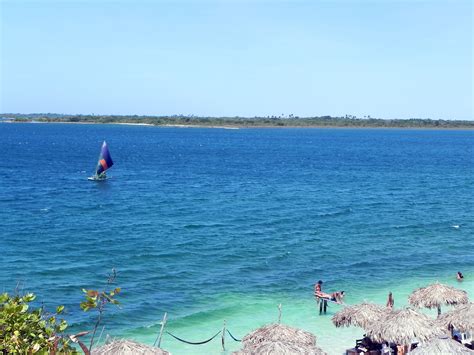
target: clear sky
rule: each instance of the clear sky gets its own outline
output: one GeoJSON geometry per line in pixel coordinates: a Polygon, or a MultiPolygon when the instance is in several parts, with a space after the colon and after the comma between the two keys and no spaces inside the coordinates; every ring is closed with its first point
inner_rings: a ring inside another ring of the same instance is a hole
{"type": "Polygon", "coordinates": [[[292,114],[302,116],[351,114],[360,117],[411,118],[473,119],[473,4],[471,0],[391,1],[244,0],[240,1],[209,0],[197,1],[20,1],[1,0],[1,73],[0,112],[42,112],[96,114],[145,114],[156,115],[179,114],[243,116],[292,114]]]}

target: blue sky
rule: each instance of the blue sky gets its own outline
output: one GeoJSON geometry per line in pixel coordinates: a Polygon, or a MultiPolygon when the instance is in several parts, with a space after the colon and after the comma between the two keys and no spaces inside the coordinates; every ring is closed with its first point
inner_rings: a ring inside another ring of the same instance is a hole
{"type": "Polygon", "coordinates": [[[473,6],[471,0],[401,1],[267,1],[263,0],[221,1],[15,1],[1,0],[1,73],[0,112],[45,112],[95,114],[188,114],[217,116],[294,115],[304,116],[353,114],[359,117],[410,118],[472,119],[473,88],[472,33],[473,6]]]}

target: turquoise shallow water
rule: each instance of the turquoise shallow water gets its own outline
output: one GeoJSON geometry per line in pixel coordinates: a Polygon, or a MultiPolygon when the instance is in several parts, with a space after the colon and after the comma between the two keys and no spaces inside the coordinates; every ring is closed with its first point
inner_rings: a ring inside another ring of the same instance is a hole
{"type": "MultiPolygon", "coordinates": [[[[312,296],[312,284],[323,278],[326,291],[346,290],[348,304],[368,300],[384,303],[389,290],[394,292],[396,305],[403,305],[412,289],[439,280],[465,288],[473,298],[474,259],[473,220],[474,155],[472,131],[304,129],[186,129],[111,125],[0,124],[0,290],[12,291],[19,282],[23,289],[33,291],[48,305],[65,304],[74,330],[88,329],[93,318],[79,309],[82,287],[101,287],[109,270],[114,266],[119,272],[117,283],[123,289],[121,309],[106,313],[106,332],[114,336],[128,336],[151,344],[155,339],[163,312],[169,312],[169,331],[192,342],[207,339],[220,329],[225,319],[231,332],[239,338],[252,329],[278,318],[277,304],[283,303],[283,322],[315,332],[319,345],[332,354],[340,353],[362,334],[358,329],[334,329],[329,318],[338,308],[333,305],[326,316],[318,316],[312,296]],[[92,173],[103,138],[108,142],[115,165],[110,174],[113,178],[104,184],[89,183],[85,178],[92,173]],[[461,269],[467,277],[461,286],[452,278],[461,269]]],[[[220,354],[220,340],[201,346],[186,346],[166,335],[161,346],[178,354],[220,354]]],[[[228,340],[230,349],[239,347],[228,340]]]]}

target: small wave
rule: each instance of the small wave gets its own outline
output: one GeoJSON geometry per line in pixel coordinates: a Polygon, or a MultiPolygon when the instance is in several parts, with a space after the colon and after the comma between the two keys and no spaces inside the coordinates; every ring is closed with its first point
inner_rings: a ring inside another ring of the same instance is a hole
{"type": "Polygon", "coordinates": [[[345,209],[336,211],[320,213],[317,215],[320,217],[329,217],[345,215],[352,213],[352,208],[347,208],[345,209]]]}
{"type": "Polygon", "coordinates": [[[201,223],[194,223],[196,224],[190,223],[192,224],[188,224],[184,225],[184,228],[187,229],[194,229],[209,228],[218,227],[222,227],[226,226],[225,224],[217,223],[211,223],[207,224],[201,223]]]}
{"type": "Polygon", "coordinates": [[[393,225],[393,228],[398,229],[405,229],[422,228],[426,226],[423,224],[401,224],[399,225],[393,225]]]}
{"type": "Polygon", "coordinates": [[[452,225],[451,227],[455,229],[460,229],[460,225],[452,225]]]}
{"type": "Polygon", "coordinates": [[[286,251],[286,252],[281,253],[277,255],[270,256],[267,258],[265,262],[268,263],[268,261],[277,260],[277,261],[283,259],[288,258],[291,253],[290,251],[286,251]]]}
{"type": "MultiPolygon", "coordinates": [[[[183,326],[196,325],[200,325],[206,321],[211,321],[215,319],[229,316],[229,314],[233,314],[237,313],[241,308],[237,305],[233,306],[230,306],[199,311],[175,317],[170,323],[172,323],[173,328],[179,328],[183,326]]],[[[157,327],[161,326],[162,321],[158,321],[150,324],[135,328],[138,331],[142,329],[148,329],[157,327]]]]}
{"type": "Polygon", "coordinates": [[[184,315],[175,319],[172,326],[180,327],[178,326],[193,324],[201,324],[205,321],[222,318],[234,314],[240,310],[240,305],[236,304],[237,305],[232,305],[220,307],[211,308],[204,310],[197,311],[190,314],[184,315]]]}
{"type": "Polygon", "coordinates": [[[371,267],[375,265],[375,261],[371,262],[367,261],[358,261],[360,262],[356,262],[348,264],[347,267],[350,268],[368,267],[371,267]]]}
{"type": "Polygon", "coordinates": [[[201,224],[188,224],[183,226],[185,227],[183,228],[188,229],[195,229],[204,228],[205,226],[201,224]]]}
{"type": "Polygon", "coordinates": [[[139,260],[155,259],[159,258],[161,255],[156,254],[152,253],[142,253],[138,254],[134,254],[130,256],[130,259],[134,260],[141,259],[139,260]]]}

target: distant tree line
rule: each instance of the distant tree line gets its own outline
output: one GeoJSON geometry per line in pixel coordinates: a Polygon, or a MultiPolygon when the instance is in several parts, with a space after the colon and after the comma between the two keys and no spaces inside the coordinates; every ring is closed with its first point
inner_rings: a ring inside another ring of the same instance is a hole
{"type": "Polygon", "coordinates": [[[29,122],[33,121],[42,122],[92,123],[134,123],[149,124],[159,126],[171,125],[206,126],[253,127],[349,127],[372,128],[474,128],[474,121],[458,120],[439,120],[414,118],[408,119],[385,119],[373,118],[369,115],[361,118],[351,115],[346,115],[342,117],[323,116],[307,117],[299,117],[292,114],[288,115],[257,117],[202,117],[191,115],[151,116],[127,115],[68,115],[48,113],[44,114],[20,114],[6,113],[0,115],[3,120],[12,120],[16,122],[29,122]]]}

